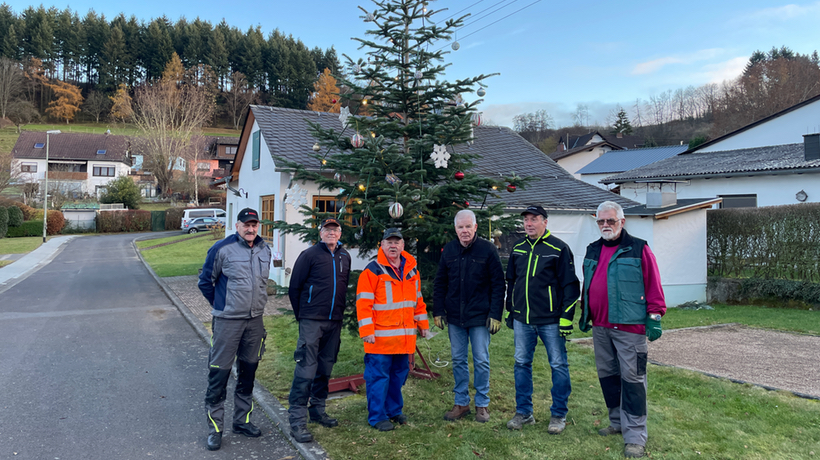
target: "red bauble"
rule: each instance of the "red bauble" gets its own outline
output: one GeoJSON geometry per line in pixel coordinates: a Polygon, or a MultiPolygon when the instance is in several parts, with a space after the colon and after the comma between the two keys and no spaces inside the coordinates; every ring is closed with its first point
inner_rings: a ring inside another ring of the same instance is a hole
{"type": "Polygon", "coordinates": [[[512,184],[509,184],[506,188],[509,193],[512,193],[516,191],[516,186],[512,184]]]}
{"type": "Polygon", "coordinates": [[[463,172],[459,171],[454,174],[454,178],[459,181],[463,180],[465,176],[465,175],[463,172]]]}
{"type": "Polygon", "coordinates": [[[465,207],[469,207],[470,205],[471,204],[467,201],[465,201],[465,204],[464,202],[465,207]]]}
{"type": "Polygon", "coordinates": [[[335,99],[333,99],[332,102],[334,104],[336,104],[337,100],[335,99]]]}

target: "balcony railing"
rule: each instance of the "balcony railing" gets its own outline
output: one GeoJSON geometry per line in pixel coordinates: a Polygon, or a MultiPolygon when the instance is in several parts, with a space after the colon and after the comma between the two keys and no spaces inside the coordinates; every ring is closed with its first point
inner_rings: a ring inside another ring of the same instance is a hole
{"type": "Polygon", "coordinates": [[[75,180],[82,181],[87,180],[88,176],[88,172],[77,172],[55,171],[49,171],[48,175],[50,180],[75,180]]]}

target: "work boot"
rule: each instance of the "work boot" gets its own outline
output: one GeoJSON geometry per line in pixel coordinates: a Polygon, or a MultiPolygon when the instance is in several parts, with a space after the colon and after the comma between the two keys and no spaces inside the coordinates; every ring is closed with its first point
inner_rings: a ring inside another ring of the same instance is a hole
{"type": "Polygon", "coordinates": [[[310,416],[310,422],[320,424],[326,428],[330,428],[338,426],[338,420],[327,415],[326,413],[322,412],[321,414],[317,414],[311,413],[310,416]]]}
{"type": "Polygon", "coordinates": [[[526,415],[516,413],[514,417],[507,423],[507,428],[511,430],[521,430],[524,425],[528,425],[535,424],[536,422],[532,414],[526,415]]]}
{"type": "Polygon", "coordinates": [[[234,424],[232,432],[236,433],[241,434],[248,437],[258,437],[262,435],[261,430],[251,423],[250,422],[242,424],[234,424]]]}
{"type": "Polygon", "coordinates": [[[558,417],[552,416],[549,423],[548,428],[548,434],[560,434],[564,429],[566,425],[566,417],[558,417]]]}
{"type": "Polygon", "coordinates": [[[404,425],[408,423],[407,421],[407,417],[404,413],[400,414],[390,418],[391,421],[395,423],[400,425],[404,425]]]}
{"type": "Polygon", "coordinates": [[[217,433],[212,433],[208,435],[207,442],[207,449],[213,451],[221,449],[222,434],[221,432],[215,432],[217,433]]]}
{"type": "Polygon", "coordinates": [[[627,443],[625,446],[624,456],[627,458],[640,458],[645,456],[645,447],[642,445],[627,443]]]}
{"type": "Polygon", "coordinates": [[[377,422],[375,426],[373,427],[381,431],[390,431],[394,429],[394,425],[388,420],[383,420],[378,422],[377,422]]]}
{"type": "Polygon", "coordinates": [[[606,436],[618,434],[621,434],[621,429],[617,428],[615,428],[610,425],[605,428],[598,430],[598,434],[602,436],[606,436]]]}
{"type": "Polygon", "coordinates": [[[490,416],[487,407],[476,407],[476,414],[475,418],[476,422],[485,423],[490,420],[490,416]]]}
{"type": "Polygon", "coordinates": [[[471,413],[469,405],[466,406],[454,405],[452,409],[444,414],[443,419],[447,421],[454,421],[463,418],[471,413]]]}
{"type": "Polygon", "coordinates": [[[305,425],[300,425],[295,427],[291,425],[291,430],[290,434],[297,442],[301,443],[305,443],[312,442],[314,438],[312,434],[308,431],[305,425]]]}

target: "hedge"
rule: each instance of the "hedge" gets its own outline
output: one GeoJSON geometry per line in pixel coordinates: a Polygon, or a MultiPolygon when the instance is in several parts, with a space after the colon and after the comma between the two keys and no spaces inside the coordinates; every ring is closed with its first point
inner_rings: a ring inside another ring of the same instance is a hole
{"type": "Polygon", "coordinates": [[[24,220],[24,215],[22,210],[18,206],[14,205],[7,208],[9,218],[8,227],[18,227],[23,224],[24,220]]]}
{"type": "Polygon", "coordinates": [[[802,204],[755,208],[741,208],[710,210],[707,214],[707,259],[709,276],[797,280],[820,282],[820,203],[804,203],[802,204]]]}
{"type": "Polygon", "coordinates": [[[47,235],[54,235],[59,234],[65,225],[66,221],[61,211],[57,210],[49,210],[47,220],[47,235]]]}
{"type": "Polygon", "coordinates": [[[165,226],[165,230],[179,230],[181,227],[181,223],[184,212],[186,208],[178,207],[170,208],[166,209],[165,226]]]}
{"type": "Polygon", "coordinates": [[[42,220],[32,220],[30,221],[24,221],[22,225],[18,227],[10,227],[7,233],[7,237],[21,237],[42,236],[42,220]]]}
{"type": "Polygon", "coordinates": [[[8,223],[9,217],[8,212],[6,208],[0,205],[0,238],[5,238],[8,227],[8,223]]]}
{"type": "Polygon", "coordinates": [[[710,294],[710,300],[724,303],[748,305],[764,305],[772,307],[779,307],[805,309],[817,308],[820,304],[820,284],[806,281],[752,278],[736,279],[713,277],[709,277],[707,288],[710,294]]]}
{"type": "Polygon", "coordinates": [[[120,232],[142,232],[151,230],[151,216],[150,211],[140,210],[117,210],[115,211],[102,211],[98,213],[96,221],[97,223],[97,232],[101,233],[120,232]]]}

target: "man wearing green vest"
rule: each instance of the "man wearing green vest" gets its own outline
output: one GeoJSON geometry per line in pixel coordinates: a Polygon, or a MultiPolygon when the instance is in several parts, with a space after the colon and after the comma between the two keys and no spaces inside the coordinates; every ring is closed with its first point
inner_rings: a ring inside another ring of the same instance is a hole
{"type": "Polygon", "coordinates": [[[582,313],[579,326],[582,331],[593,330],[593,340],[597,371],[609,415],[610,425],[598,431],[601,436],[623,434],[626,458],[644,457],[647,438],[647,403],[646,392],[647,338],[651,341],[658,339],[662,332],[660,320],[666,309],[665,301],[656,260],[646,241],[630,236],[624,228],[625,220],[622,207],[615,202],[607,201],[597,207],[597,221],[602,237],[588,246],[583,264],[582,313]]]}

